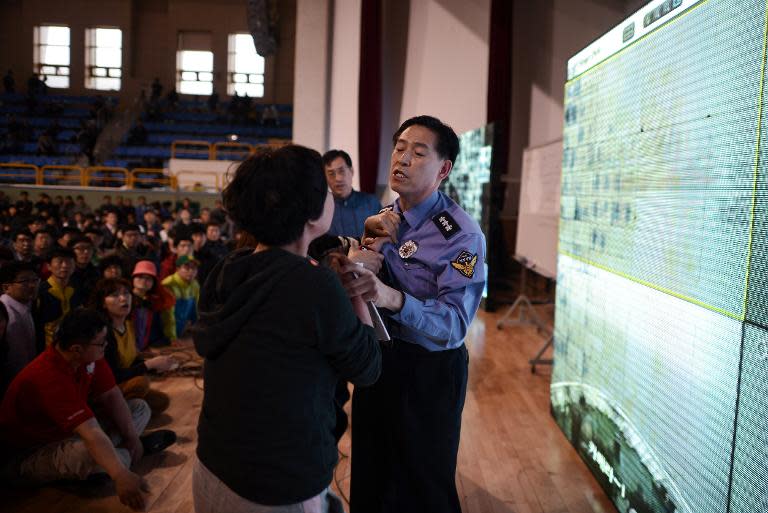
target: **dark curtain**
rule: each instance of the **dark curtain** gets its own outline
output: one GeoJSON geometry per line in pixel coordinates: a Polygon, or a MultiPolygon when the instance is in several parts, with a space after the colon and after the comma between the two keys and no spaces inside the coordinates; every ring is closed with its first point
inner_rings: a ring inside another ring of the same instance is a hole
{"type": "Polygon", "coordinates": [[[488,83],[487,100],[487,123],[494,123],[495,133],[502,138],[494,148],[494,167],[498,165],[498,169],[504,174],[507,170],[509,149],[509,136],[508,131],[511,115],[512,73],[512,35],[514,0],[492,0],[490,22],[488,83]]]}
{"type": "Polygon", "coordinates": [[[360,59],[358,129],[358,146],[359,154],[357,168],[359,174],[361,192],[375,193],[379,158],[379,145],[381,128],[382,90],[382,0],[363,0],[361,18],[360,59]]]}

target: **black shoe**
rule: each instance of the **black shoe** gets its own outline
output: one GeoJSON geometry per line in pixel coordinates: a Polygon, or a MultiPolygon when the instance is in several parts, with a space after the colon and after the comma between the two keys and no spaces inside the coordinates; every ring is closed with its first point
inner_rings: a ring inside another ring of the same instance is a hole
{"type": "Polygon", "coordinates": [[[140,437],[144,450],[144,455],[149,455],[158,453],[175,443],[177,438],[175,432],[170,430],[158,430],[140,437]]]}

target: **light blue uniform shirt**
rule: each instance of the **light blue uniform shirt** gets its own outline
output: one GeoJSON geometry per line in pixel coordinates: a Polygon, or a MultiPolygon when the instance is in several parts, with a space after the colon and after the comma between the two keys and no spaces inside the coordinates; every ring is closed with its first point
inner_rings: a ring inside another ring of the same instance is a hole
{"type": "Polygon", "coordinates": [[[485,250],[485,238],[478,224],[450,198],[441,192],[436,191],[423,202],[405,212],[400,209],[399,200],[391,207],[394,212],[402,215],[398,235],[398,244],[387,243],[382,249],[388,284],[404,293],[404,305],[400,312],[388,315],[386,310],[381,311],[388,318],[387,326],[393,338],[420,345],[432,352],[457,348],[463,344],[468,328],[478,309],[486,281],[485,250]],[[407,256],[409,247],[413,249],[414,243],[417,248],[411,255],[404,258],[398,250],[406,244],[402,252],[407,256]]]}

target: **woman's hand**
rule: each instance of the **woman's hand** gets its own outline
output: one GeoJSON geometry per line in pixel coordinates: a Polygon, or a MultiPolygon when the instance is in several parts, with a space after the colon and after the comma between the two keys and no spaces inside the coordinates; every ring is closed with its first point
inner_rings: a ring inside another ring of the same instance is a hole
{"type": "Polygon", "coordinates": [[[403,308],[404,298],[403,293],[386,285],[378,279],[376,275],[369,270],[350,261],[349,263],[341,267],[340,271],[345,274],[353,274],[354,279],[343,282],[345,289],[350,297],[360,297],[365,301],[373,301],[376,306],[396,312],[403,308]]]}
{"type": "Polygon", "coordinates": [[[149,359],[144,362],[147,368],[159,372],[165,372],[171,369],[177,363],[175,359],[171,356],[161,355],[149,359]]]}

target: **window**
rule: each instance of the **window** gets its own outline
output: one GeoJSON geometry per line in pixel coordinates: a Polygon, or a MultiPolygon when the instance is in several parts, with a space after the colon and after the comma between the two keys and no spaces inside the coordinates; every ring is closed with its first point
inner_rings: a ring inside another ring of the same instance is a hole
{"type": "Polygon", "coordinates": [[[85,79],[85,87],[89,89],[102,90],[120,90],[121,86],[122,66],[122,30],[114,28],[90,28],[86,30],[85,79]]]}
{"type": "Polygon", "coordinates": [[[34,52],[33,69],[49,88],[69,88],[70,62],[70,28],[66,26],[39,26],[34,28],[34,52]]]}
{"type": "Polygon", "coordinates": [[[177,91],[182,94],[199,95],[210,95],[213,90],[213,53],[209,51],[204,51],[182,50],[177,53],[177,91]]]}
{"type": "Polygon", "coordinates": [[[264,97],[264,81],[265,59],[256,52],[253,39],[250,34],[239,33],[229,35],[228,70],[228,94],[233,96],[236,92],[239,96],[264,97]]]}
{"type": "Polygon", "coordinates": [[[178,36],[177,57],[177,72],[176,89],[180,94],[201,95],[210,95],[213,90],[213,79],[214,61],[212,49],[210,32],[180,32],[178,36]]]}

